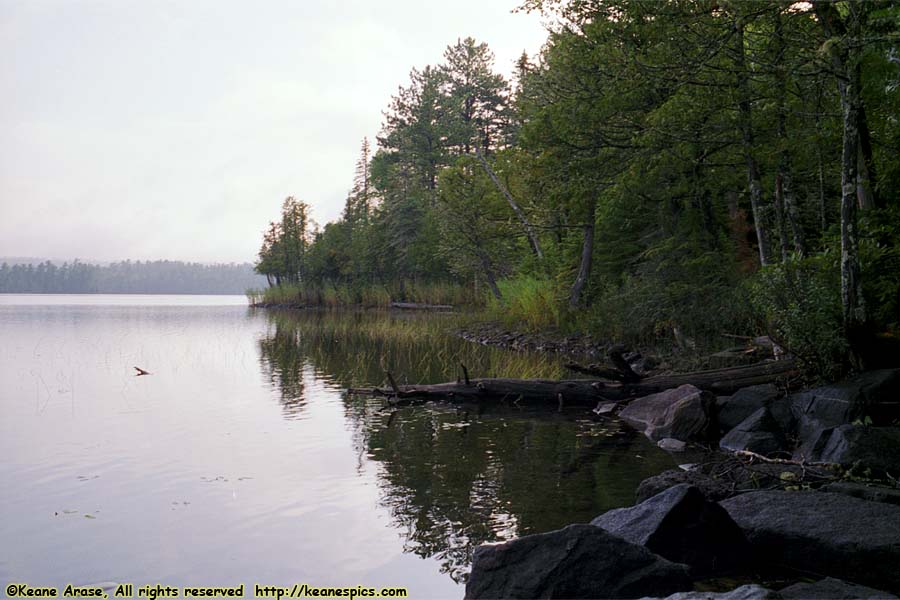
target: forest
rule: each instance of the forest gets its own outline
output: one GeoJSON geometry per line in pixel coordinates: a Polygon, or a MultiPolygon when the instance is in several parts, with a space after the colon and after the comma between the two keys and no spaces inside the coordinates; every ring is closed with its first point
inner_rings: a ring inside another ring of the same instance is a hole
{"type": "Polygon", "coordinates": [[[386,108],[376,148],[364,138],[341,220],[314,227],[308,203],[291,195],[265,233],[256,269],[269,280],[266,298],[310,302],[311,290],[338,289],[347,302],[362,304],[381,293],[399,301],[412,288],[463,298],[510,324],[582,333],[638,345],[666,339],[680,346],[712,345],[724,334],[767,335],[821,376],[879,365],[897,346],[900,317],[900,50],[900,4],[894,0],[792,2],[779,0],[526,0],[519,11],[540,11],[552,24],[539,56],[521,55],[512,82],[497,74],[489,45],[467,37],[448,45],[441,64],[414,67],[386,108]]]}
{"type": "Polygon", "coordinates": [[[260,277],[250,264],[223,264],[209,265],[176,261],[129,261],[114,262],[104,266],[81,262],[76,260],[58,265],[50,261],[10,265],[5,262],[0,266],[0,293],[115,293],[160,294],[243,294],[246,290],[260,285],[260,277]]]}

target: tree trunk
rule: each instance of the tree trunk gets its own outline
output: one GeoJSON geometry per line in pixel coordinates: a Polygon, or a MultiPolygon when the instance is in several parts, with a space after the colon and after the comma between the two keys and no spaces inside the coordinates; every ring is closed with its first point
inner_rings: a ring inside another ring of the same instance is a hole
{"type": "Polygon", "coordinates": [[[785,162],[780,174],[782,181],[784,204],[787,220],[790,226],[793,242],[793,251],[802,257],[805,253],[805,238],[802,225],[799,214],[799,208],[793,190],[790,161],[789,156],[784,156],[785,162]]]}
{"type": "Polygon", "coordinates": [[[742,134],[742,142],[747,170],[748,182],[752,210],[759,248],[760,264],[764,266],[771,263],[771,247],[768,228],[768,209],[763,205],[762,187],[758,164],[754,155],[753,146],[752,110],[745,58],[743,24],[739,17],[735,22],[736,40],[737,47],[735,57],[737,84],[739,95],[739,115],[742,134]]]}
{"type": "Polygon", "coordinates": [[[594,236],[596,212],[596,200],[592,200],[589,207],[588,219],[583,228],[583,241],[580,265],[578,274],[571,289],[569,301],[570,307],[575,308],[580,304],[582,294],[584,287],[589,279],[592,267],[594,236]]]}
{"type": "MultiPolygon", "coordinates": [[[[858,124],[859,144],[858,187],[858,192],[862,192],[860,199],[860,208],[864,210],[872,208],[881,208],[885,206],[882,198],[875,187],[876,175],[871,139],[864,105],[860,101],[857,120],[858,124]]],[[[857,65],[857,71],[861,66],[857,65]]]]}
{"type": "Polygon", "coordinates": [[[827,37],[838,39],[841,45],[832,50],[832,64],[837,75],[843,119],[843,137],[841,171],[841,291],[844,334],[849,346],[849,358],[855,368],[862,370],[866,368],[861,350],[866,326],[866,314],[861,283],[857,227],[859,143],[860,138],[861,76],[858,66],[860,58],[859,40],[862,22],[867,8],[866,3],[851,3],[847,5],[848,15],[844,21],[833,3],[817,0],[814,4],[816,15],[827,37]]]}
{"type": "Polygon", "coordinates": [[[858,147],[859,133],[857,127],[860,102],[859,75],[855,68],[851,67],[845,70],[849,78],[840,85],[843,117],[842,187],[841,210],[841,294],[845,335],[851,349],[851,360],[855,368],[862,370],[865,366],[858,348],[861,334],[865,327],[866,315],[861,283],[857,226],[857,185],[858,147]]]}
{"type": "Polygon", "coordinates": [[[787,228],[785,216],[784,197],[784,182],[783,175],[780,168],[775,179],[774,204],[775,210],[776,228],[778,233],[782,262],[787,261],[789,254],[787,228]]]}
{"type": "Polygon", "coordinates": [[[861,210],[868,210],[875,207],[875,201],[872,188],[867,169],[861,150],[858,142],[857,177],[856,192],[857,196],[858,206],[861,210]]]}
{"type": "Polygon", "coordinates": [[[820,149],[817,156],[818,166],[818,181],[819,203],[821,233],[824,234],[828,227],[827,218],[827,206],[824,179],[824,165],[820,149]]]}
{"type": "Polygon", "coordinates": [[[823,236],[827,228],[827,206],[825,188],[824,163],[822,152],[822,128],[821,124],[822,104],[822,96],[823,92],[819,84],[817,91],[815,113],[815,126],[816,136],[815,140],[817,165],[819,213],[821,232],[823,236]]]}
{"type": "Polygon", "coordinates": [[[491,168],[477,146],[474,151],[480,163],[495,185],[505,198],[522,224],[533,252],[538,258],[542,260],[543,256],[538,239],[529,221],[508,190],[502,183],[491,168]]]}
{"type": "Polygon", "coordinates": [[[790,224],[793,251],[800,255],[804,253],[804,237],[795,196],[793,192],[791,160],[788,149],[786,95],[787,89],[787,68],[785,64],[786,43],[784,38],[781,12],[775,14],[775,25],[774,29],[777,45],[777,54],[775,67],[777,112],[777,133],[779,144],[779,153],[778,172],[776,176],[776,213],[781,212],[778,216],[778,225],[781,242],[782,261],[788,258],[787,224],[790,224]]]}
{"type": "Polygon", "coordinates": [[[496,278],[492,267],[490,259],[480,248],[478,251],[478,256],[483,268],[485,277],[493,295],[498,300],[502,300],[502,294],[496,282],[496,278]]]}

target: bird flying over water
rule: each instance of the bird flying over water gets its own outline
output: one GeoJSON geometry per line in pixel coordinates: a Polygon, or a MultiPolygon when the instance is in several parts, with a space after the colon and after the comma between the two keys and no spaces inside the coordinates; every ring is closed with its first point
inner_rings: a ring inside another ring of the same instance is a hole
{"type": "Polygon", "coordinates": [[[137,372],[136,376],[148,375],[151,374],[151,373],[139,367],[135,366],[134,368],[137,372]]]}

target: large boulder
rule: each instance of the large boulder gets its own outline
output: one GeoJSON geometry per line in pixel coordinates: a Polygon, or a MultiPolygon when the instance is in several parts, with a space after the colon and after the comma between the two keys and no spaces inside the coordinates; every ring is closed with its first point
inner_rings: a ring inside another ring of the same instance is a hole
{"type": "Polygon", "coordinates": [[[618,415],[631,426],[644,432],[647,437],[654,441],[658,441],[664,438],[672,438],[683,441],[708,438],[714,427],[715,397],[708,392],[702,391],[689,383],[679,387],[633,400],[618,415]]]}
{"type": "Polygon", "coordinates": [[[900,427],[871,427],[860,425],[847,424],[834,428],[819,454],[811,457],[815,460],[840,464],[848,467],[857,463],[863,468],[867,468],[880,475],[888,473],[895,477],[900,475],[900,427]]]}
{"type": "Polygon", "coordinates": [[[769,408],[764,406],[760,408],[726,434],[720,441],[720,447],[727,450],[735,451],[749,451],[764,455],[772,454],[786,449],[788,445],[786,436],[780,425],[772,415],[769,408]]]}
{"type": "Polygon", "coordinates": [[[703,592],[699,591],[685,592],[680,592],[669,596],[661,600],[780,600],[782,597],[779,593],[760,586],[755,584],[747,584],[727,592],[703,592]]]}
{"type": "Polygon", "coordinates": [[[774,384],[763,384],[740,389],[731,396],[717,398],[718,420],[721,431],[724,433],[730,430],[763,407],[768,407],[781,417],[779,423],[783,428],[787,425],[782,420],[789,422],[792,417],[788,403],[784,400],[783,395],[774,384]]]}
{"type": "Polygon", "coordinates": [[[889,504],[865,501],[842,494],[815,492],[760,491],[747,493],[724,500],[720,503],[747,536],[756,557],[762,562],[795,568],[813,573],[834,575],[859,583],[892,590],[900,588],[900,570],[896,567],[900,559],[900,507],[889,504]]]}
{"type": "Polygon", "coordinates": [[[900,369],[884,369],[864,373],[839,383],[809,390],[795,394],[790,397],[791,410],[797,422],[797,432],[800,443],[797,453],[798,458],[808,458],[821,452],[831,435],[834,428],[869,416],[874,426],[886,426],[900,418],[900,404],[896,400],[900,395],[900,369]]]}
{"type": "Polygon", "coordinates": [[[897,600],[897,596],[886,592],[829,577],[813,583],[800,582],[778,591],[782,599],[789,600],[793,599],[802,600],[814,599],[819,600],[863,599],[867,600],[874,599],[897,600]]]}
{"type": "Polygon", "coordinates": [[[824,491],[844,494],[865,500],[900,505],[900,489],[884,487],[849,481],[838,481],[826,485],[821,488],[824,491]]]}
{"type": "Polygon", "coordinates": [[[743,533],[721,506],[706,499],[698,488],[685,484],[679,484],[635,506],[611,510],[596,518],[590,523],[633,543],[643,545],[651,551],[671,561],[690,565],[695,572],[709,573],[726,568],[745,559],[749,554],[749,546],[743,533]]]}
{"type": "Polygon", "coordinates": [[[734,495],[733,486],[729,483],[714,478],[698,470],[687,471],[680,469],[673,469],[643,480],[639,485],[636,491],[636,501],[640,503],[670,488],[680,484],[689,484],[699,489],[708,500],[718,501],[734,495]]]}
{"type": "Polygon", "coordinates": [[[466,586],[465,598],[637,598],[650,595],[664,595],[691,589],[687,566],[667,561],[639,545],[633,544],[592,525],[578,524],[547,533],[526,536],[501,544],[479,546],[474,553],[471,575],[466,586]]]}

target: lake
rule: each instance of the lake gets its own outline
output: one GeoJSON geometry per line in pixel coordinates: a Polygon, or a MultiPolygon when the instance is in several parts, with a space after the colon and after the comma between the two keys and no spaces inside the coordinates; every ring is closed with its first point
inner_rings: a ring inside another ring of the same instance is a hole
{"type": "Polygon", "coordinates": [[[457,317],[445,315],[261,311],[250,309],[239,296],[134,296],[0,295],[0,540],[0,581],[57,586],[103,582],[176,585],[284,585],[408,587],[411,597],[461,598],[474,546],[587,521],[609,508],[632,504],[635,486],[644,478],[673,466],[674,460],[641,437],[610,423],[586,419],[585,410],[538,411],[506,406],[484,408],[435,405],[386,410],[381,399],[348,396],[346,387],[382,385],[389,369],[402,384],[456,379],[462,362],[473,376],[559,377],[565,374],[558,359],[477,346],[446,334],[457,317]],[[135,365],[152,373],[136,377],[135,365]]]}

